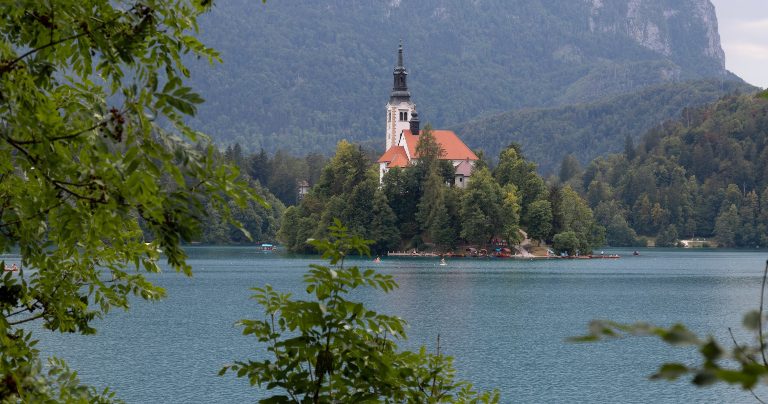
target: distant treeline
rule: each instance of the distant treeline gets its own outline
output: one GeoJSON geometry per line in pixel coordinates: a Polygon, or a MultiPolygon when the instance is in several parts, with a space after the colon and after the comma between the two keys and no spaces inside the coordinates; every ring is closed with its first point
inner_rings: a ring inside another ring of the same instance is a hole
{"type": "Polygon", "coordinates": [[[597,219],[607,230],[607,242],[613,245],[632,245],[645,243],[637,236],[645,236],[654,240],[657,246],[675,245],[678,240],[698,237],[713,238],[720,245],[726,247],[768,247],[768,101],[758,95],[728,97],[708,106],[695,109],[685,109],[678,120],[665,123],[650,131],[636,145],[628,136],[623,153],[595,159],[581,172],[573,158],[566,159],[561,167],[561,177],[584,194],[597,219]]]}
{"type": "Polygon", "coordinates": [[[280,226],[280,220],[286,205],[258,180],[249,174],[247,163],[251,158],[244,158],[238,147],[230,147],[224,152],[214,151],[216,159],[221,162],[237,166],[240,172],[240,176],[260,195],[268,206],[264,206],[256,201],[249,201],[244,208],[231,201],[228,205],[234,218],[240,222],[245,230],[250,234],[251,240],[239,229],[223,220],[221,212],[217,211],[212,203],[206,202],[206,209],[207,215],[203,220],[198,241],[207,244],[234,244],[268,242],[273,242],[276,238],[276,234],[280,226]]]}
{"type": "MultiPolygon", "coordinates": [[[[229,147],[222,153],[222,160],[234,163],[273,204],[270,214],[255,206],[248,222],[264,240],[274,240],[278,235],[291,251],[309,252],[306,239],[323,237],[334,216],[340,218],[354,230],[376,242],[376,251],[425,247],[448,250],[464,244],[484,245],[496,240],[518,241],[518,227],[534,238],[562,244],[564,232],[574,231],[581,252],[598,246],[603,228],[607,244],[616,246],[676,245],[680,239],[706,238],[726,247],[768,247],[768,101],[755,95],[730,96],[705,107],[683,109],[679,119],[657,126],[636,142],[630,134],[625,136],[623,153],[599,157],[585,166],[571,153],[562,158],[559,172],[545,181],[536,171],[536,165],[523,158],[520,145],[514,144],[501,151],[495,166],[481,157],[467,190],[443,185],[452,179],[452,168],[427,159],[409,168],[390,170],[379,188],[372,152],[346,142],[339,143],[335,156],[329,160],[316,153],[297,158],[281,150],[270,157],[265,151],[246,155],[238,144],[229,147]],[[313,188],[303,201],[298,202],[298,184],[304,180],[313,188]],[[278,225],[284,205],[291,206],[278,225]]],[[[205,242],[242,242],[233,230],[210,225],[205,234],[205,242]]]]}

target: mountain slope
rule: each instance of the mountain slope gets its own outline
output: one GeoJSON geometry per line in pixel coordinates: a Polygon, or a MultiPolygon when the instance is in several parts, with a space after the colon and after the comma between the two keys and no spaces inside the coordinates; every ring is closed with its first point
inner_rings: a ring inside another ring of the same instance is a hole
{"type": "Polygon", "coordinates": [[[754,87],[739,81],[702,80],[689,82],[674,83],[650,87],[635,93],[618,96],[595,103],[544,109],[514,111],[476,120],[452,127],[471,148],[484,150],[488,156],[495,156],[511,142],[519,143],[526,157],[536,162],[543,173],[552,173],[567,154],[574,153],[583,164],[600,155],[621,150],[627,136],[637,139],[648,130],[664,121],[678,117],[685,107],[699,106],[716,101],[725,94],[754,91],[754,87]]]}
{"type": "Polygon", "coordinates": [[[713,7],[708,0],[617,0],[613,2],[561,0],[328,0],[316,2],[270,1],[265,5],[249,0],[218,1],[214,10],[201,21],[201,39],[221,52],[226,63],[212,68],[201,62],[193,65],[193,83],[207,100],[194,124],[222,143],[238,141],[248,149],[289,147],[298,152],[330,151],[341,137],[383,149],[384,107],[389,94],[398,40],[403,39],[411,91],[423,120],[441,128],[481,116],[521,108],[544,107],[578,103],[629,92],[651,85],[708,77],[727,78],[713,7]]]}

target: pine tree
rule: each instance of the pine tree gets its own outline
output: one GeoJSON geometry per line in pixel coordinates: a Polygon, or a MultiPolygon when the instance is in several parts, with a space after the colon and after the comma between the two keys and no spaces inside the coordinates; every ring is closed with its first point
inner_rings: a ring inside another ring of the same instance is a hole
{"type": "Polygon", "coordinates": [[[723,208],[715,223],[715,235],[718,242],[724,247],[731,247],[735,246],[736,236],[739,229],[740,222],[739,217],[738,210],[735,204],[731,204],[730,206],[723,208]]]}
{"type": "Polygon", "coordinates": [[[455,247],[456,239],[455,230],[451,227],[448,212],[445,204],[441,202],[436,208],[432,225],[429,231],[431,235],[433,242],[441,252],[446,252],[455,247]]]}
{"type": "Polygon", "coordinates": [[[370,233],[375,242],[372,249],[378,254],[382,254],[396,249],[400,243],[400,233],[397,226],[397,217],[389,205],[386,197],[382,189],[377,189],[374,195],[372,211],[373,219],[370,226],[370,233]]]}
{"type": "Polygon", "coordinates": [[[469,241],[478,244],[484,244],[501,231],[502,215],[501,204],[502,200],[501,189],[491,176],[487,169],[474,170],[472,178],[464,192],[461,203],[462,228],[461,235],[469,241]]]}
{"type": "Polygon", "coordinates": [[[434,237],[431,231],[434,227],[436,217],[439,209],[445,209],[444,200],[444,192],[445,184],[435,168],[429,174],[423,188],[424,192],[419,203],[416,218],[421,229],[426,231],[428,238],[434,237]]]}
{"type": "Polygon", "coordinates": [[[502,222],[503,228],[502,233],[507,241],[511,245],[517,243],[520,238],[519,234],[520,224],[520,213],[521,209],[520,204],[520,199],[516,185],[510,183],[503,187],[502,216],[502,222]]]}

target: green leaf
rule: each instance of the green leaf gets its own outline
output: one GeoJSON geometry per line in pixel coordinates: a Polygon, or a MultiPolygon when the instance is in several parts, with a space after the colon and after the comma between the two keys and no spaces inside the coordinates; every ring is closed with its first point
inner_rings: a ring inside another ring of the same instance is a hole
{"type": "Polygon", "coordinates": [[[697,373],[693,378],[692,383],[698,386],[708,386],[717,383],[718,379],[715,373],[709,370],[702,370],[697,373]]]}
{"type": "Polygon", "coordinates": [[[722,355],[723,351],[714,339],[711,339],[699,349],[702,355],[708,362],[712,362],[718,360],[722,355]]]}
{"type": "Polygon", "coordinates": [[[719,369],[715,371],[715,376],[719,379],[727,383],[732,384],[740,384],[743,388],[748,389],[753,388],[756,384],[758,380],[757,375],[741,371],[724,369],[719,369]]]}
{"type": "Polygon", "coordinates": [[[745,313],[743,320],[743,324],[746,329],[754,331],[759,329],[761,321],[760,312],[756,310],[745,313]]]}
{"type": "Polygon", "coordinates": [[[688,373],[689,371],[688,367],[682,364],[678,363],[667,363],[662,365],[658,371],[650,378],[654,379],[658,379],[675,380],[680,377],[688,373]]]}

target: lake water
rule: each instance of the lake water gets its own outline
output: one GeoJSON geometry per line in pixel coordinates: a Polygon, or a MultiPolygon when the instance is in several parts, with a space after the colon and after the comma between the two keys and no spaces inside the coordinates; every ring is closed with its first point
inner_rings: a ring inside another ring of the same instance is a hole
{"type": "MultiPolygon", "coordinates": [[[[409,340],[402,346],[416,350],[421,344],[432,348],[439,333],[442,350],[453,357],[460,378],[471,380],[480,389],[499,388],[504,403],[610,403],[755,402],[750,393],[724,386],[697,389],[685,381],[674,383],[649,381],[647,377],[664,361],[692,362],[698,355],[689,348],[671,348],[652,338],[634,338],[587,344],[566,343],[567,337],[584,334],[589,320],[597,318],[631,322],[643,320],[666,326],[681,321],[697,332],[713,334],[727,344],[729,326],[743,342],[752,342],[740,326],[743,313],[758,306],[760,283],[768,252],[647,249],[635,258],[627,251],[613,249],[624,257],[617,260],[582,260],[520,261],[492,259],[449,259],[447,267],[439,267],[437,259],[384,259],[380,265],[366,261],[355,262],[393,275],[401,287],[390,294],[363,292],[358,296],[375,310],[404,317],[409,323],[409,340]]],[[[318,259],[259,254],[251,248],[196,247],[188,250],[195,275],[191,279],[168,271],[151,278],[168,290],[168,298],[155,304],[136,300],[129,312],[114,312],[96,324],[98,335],[88,336],[37,333],[44,354],[53,353],[67,360],[84,382],[101,387],[109,386],[129,403],[236,403],[257,401],[264,393],[230,374],[223,377],[215,376],[222,366],[234,360],[259,357],[265,350],[233,324],[240,318],[262,318],[259,306],[250,299],[250,288],[270,283],[277,289],[303,295],[302,274],[318,259]]],[[[766,399],[767,389],[758,391],[766,399]]]]}

